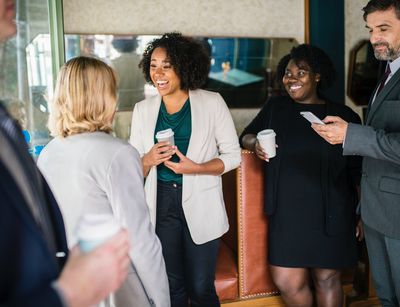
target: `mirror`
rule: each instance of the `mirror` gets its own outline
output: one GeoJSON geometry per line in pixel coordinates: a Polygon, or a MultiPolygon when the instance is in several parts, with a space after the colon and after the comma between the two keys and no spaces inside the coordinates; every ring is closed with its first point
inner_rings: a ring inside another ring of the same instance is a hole
{"type": "Polygon", "coordinates": [[[375,58],[373,48],[367,39],[360,42],[351,50],[350,55],[348,78],[347,93],[348,97],[350,97],[355,104],[359,106],[363,106],[368,105],[369,100],[378,81],[378,78],[381,74],[385,62],[379,61],[375,58]]]}
{"type": "MultiPolygon", "coordinates": [[[[228,38],[198,37],[197,39],[209,50],[211,59],[211,67],[208,81],[204,89],[220,92],[230,108],[248,108],[261,107],[268,97],[279,91],[279,87],[273,79],[277,64],[282,56],[288,53],[292,47],[298,44],[296,40],[288,38],[228,38]]],[[[157,93],[154,87],[145,83],[142,73],[138,67],[141,57],[147,43],[157,37],[149,35],[131,36],[96,35],[66,35],[66,59],[81,55],[94,56],[103,60],[115,68],[119,76],[119,104],[118,111],[132,111],[134,104],[148,95],[152,95],[157,93]]]]}
{"type": "MultiPolygon", "coordinates": [[[[298,45],[297,40],[290,38],[230,38],[198,37],[197,39],[210,51],[211,67],[208,80],[204,88],[221,94],[230,109],[238,134],[257,113],[259,108],[264,104],[268,97],[281,93],[281,88],[275,80],[275,73],[277,65],[282,56],[288,53],[292,47],[298,45]]],[[[65,36],[66,59],[81,55],[94,56],[101,59],[115,68],[119,76],[119,100],[118,111],[114,119],[114,131],[116,136],[123,139],[128,139],[130,134],[131,113],[135,103],[146,97],[157,94],[157,90],[151,84],[145,84],[144,77],[138,66],[142,54],[148,42],[157,37],[153,35],[125,36],[103,35],[78,35],[70,34],[65,36]]]]}

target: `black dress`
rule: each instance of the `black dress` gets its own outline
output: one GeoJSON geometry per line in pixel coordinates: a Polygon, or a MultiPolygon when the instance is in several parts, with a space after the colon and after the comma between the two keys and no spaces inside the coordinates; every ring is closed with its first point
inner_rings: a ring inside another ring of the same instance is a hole
{"type": "MultiPolygon", "coordinates": [[[[331,214],[327,214],[326,195],[331,193],[323,191],[347,191],[351,194],[352,188],[344,189],[338,188],[342,183],[330,178],[325,178],[327,173],[324,164],[327,159],[335,167],[339,169],[341,164],[335,162],[346,158],[341,155],[341,150],[328,144],[329,159],[327,156],[327,143],[310,127],[310,123],[300,115],[300,111],[311,111],[322,120],[327,114],[327,104],[302,104],[291,101],[291,106],[285,109],[285,114],[263,112],[265,116],[258,116],[257,121],[271,122],[266,126],[275,130],[277,138],[279,160],[279,170],[273,179],[275,183],[275,195],[272,214],[269,214],[269,262],[273,265],[287,267],[309,267],[337,269],[354,266],[357,258],[354,217],[355,213],[355,206],[346,212],[348,216],[335,227],[344,228],[333,235],[327,232],[327,220],[331,214]],[[285,129],[280,129],[281,125],[274,125],[272,121],[267,118],[272,116],[286,120],[285,129]],[[279,138],[279,134],[284,134],[284,138],[279,138]],[[324,188],[328,184],[328,189],[324,188]]],[[[252,128],[256,128],[257,123],[251,123],[245,130],[243,134],[251,133],[252,128]]],[[[346,172],[348,167],[344,166],[342,171],[346,172]]],[[[266,184],[271,184],[271,177],[266,184]]],[[[266,173],[274,171],[266,169],[266,173]]],[[[351,184],[350,180],[343,184],[351,184]]],[[[345,195],[342,199],[350,199],[345,195]]],[[[272,206],[266,202],[265,206],[272,206]]]]}

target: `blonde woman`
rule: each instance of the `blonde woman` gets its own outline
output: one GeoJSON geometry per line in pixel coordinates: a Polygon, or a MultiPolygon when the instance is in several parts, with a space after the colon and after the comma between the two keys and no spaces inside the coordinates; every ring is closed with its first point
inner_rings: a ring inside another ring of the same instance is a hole
{"type": "Polygon", "coordinates": [[[112,213],[121,224],[128,229],[131,240],[130,256],[132,269],[121,289],[115,295],[116,306],[169,306],[168,283],[160,243],[151,225],[149,212],[145,200],[143,184],[142,166],[138,152],[129,144],[110,135],[113,119],[117,106],[116,87],[116,78],[113,69],[98,59],[83,57],[77,57],[67,62],[62,68],[58,78],[49,120],[50,133],[55,137],[44,149],[39,157],[38,164],[49,183],[60,205],[65,222],[68,242],[70,247],[77,241],[73,231],[80,216],[86,213],[112,213]]]}

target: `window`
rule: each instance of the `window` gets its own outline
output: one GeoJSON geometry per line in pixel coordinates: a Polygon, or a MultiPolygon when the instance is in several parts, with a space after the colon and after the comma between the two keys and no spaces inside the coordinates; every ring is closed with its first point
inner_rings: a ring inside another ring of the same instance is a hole
{"type": "Polygon", "coordinates": [[[17,119],[23,129],[32,156],[37,157],[43,147],[50,139],[47,127],[48,110],[47,99],[51,99],[53,86],[53,76],[51,70],[51,57],[47,0],[37,0],[33,1],[21,0],[16,2],[18,32],[17,36],[0,47],[1,70],[0,75],[0,98],[5,104],[10,113],[17,119]]]}

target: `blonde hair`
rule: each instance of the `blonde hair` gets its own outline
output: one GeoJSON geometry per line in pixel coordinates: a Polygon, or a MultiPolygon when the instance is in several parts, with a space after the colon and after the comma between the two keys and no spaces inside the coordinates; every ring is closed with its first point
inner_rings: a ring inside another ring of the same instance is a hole
{"type": "Polygon", "coordinates": [[[66,137],[70,135],[86,132],[103,131],[108,133],[112,131],[112,122],[115,112],[117,104],[117,82],[114,70],[109,66],[100,60],[93,58],[80,56],[72,59],[63,65],[58,76],[53,101],[50,108],[50,113],[48,125],[52,136],[66,137]]]}

